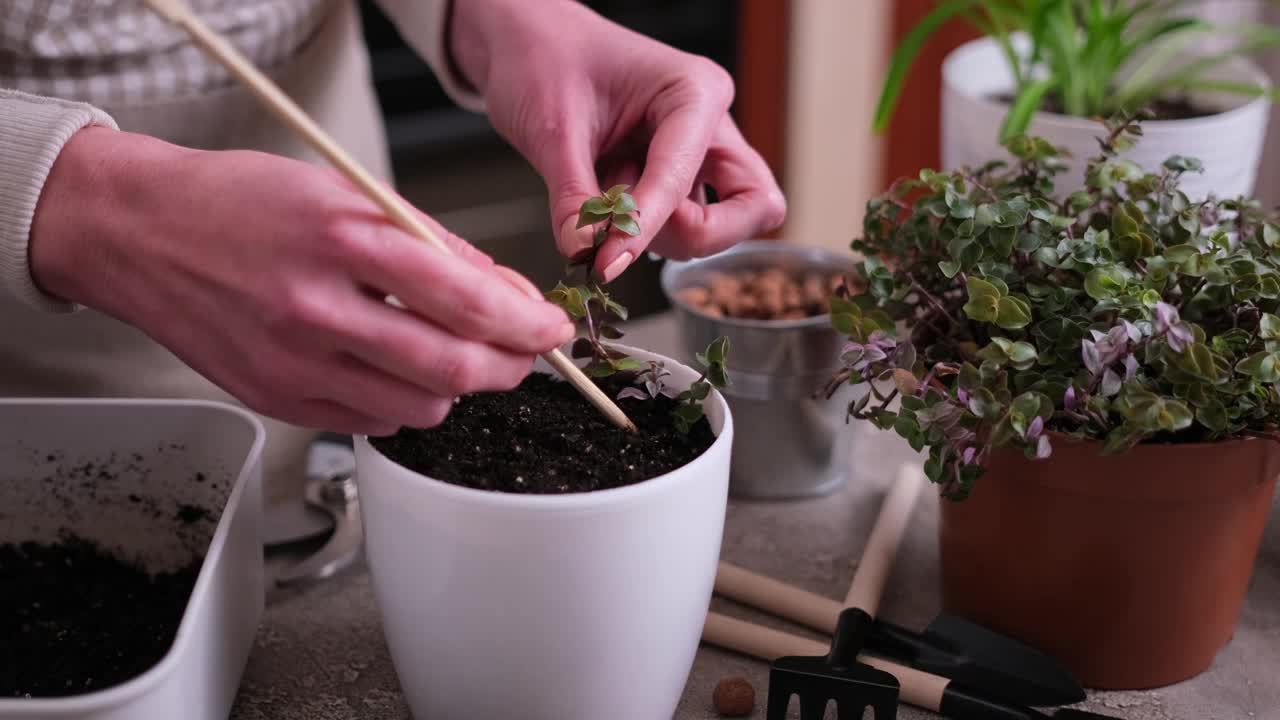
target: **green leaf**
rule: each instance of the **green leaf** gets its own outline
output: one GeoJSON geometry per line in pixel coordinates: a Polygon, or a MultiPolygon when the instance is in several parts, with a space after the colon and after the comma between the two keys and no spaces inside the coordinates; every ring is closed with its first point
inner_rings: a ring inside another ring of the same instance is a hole
{"type": "Polygon", "coordinates": [[[629,314],[628,309],[610,298],[605,302],[605,306],[608,311],[623,321],[627,321],[629,314]]]}
{"type": "Polygon", "coordinates": [[[589,364],[584,368],[584,372],[591,377],[605,377],[615,374],[616,370],[609,362],[596,361],[589,364]]]}
{"type": "Polygon", "coordinates": [[[985,298],[989,297],[998,299],[1002,294],[998,288],[993,283],[978,277],[971,277],[967,279],[967,285],[968,295],[970,299],[979,298],[985,298]]]}
{"type": "Polygon", "coordinates": [[[1000,298],[997,305],[996,325],[1006,329],[1019,329],[1029,324],[1031,320],[1031,311],[1027,303],[1018,298],[1009,296],[1000,298]]]}
{"type": "Polygon", "coordinates": [[[612,225],[616,228],[629,235],[634,236],[641,234],[640,226],[631,215],[627,214],[613,216],[612,225]]]}
{"type": "Polygon", "coordinates": [[[1280,247],[1280,227],[1272,223],[1268,223],[1263,226],[1263,236],[1265,244],[1272,248],[1280,247]]]}
{"type": "Polygon", "coordinates": [[[1197,409],[1196,414],[1196,419],[1207,428],[1215,432],[1220,432],[1226,429],[1229,421],[1228,414],[1225,406],[1220,400],[1212,399],[1209,404],[1197,409]]]}
{"type": "Polygon", "coordinates": [[[618,184],[611,187],[603,193],[603,197],[611,204],[616,203],[621,196],[631,186],[624,184],[618,184]]]}
{"type": "Polygon", "coordinates": [[[1168,247],[1163,253],[1163,257],[1176,264],[1182,264],[1194,257],[1200,254],[1199,249],[1192,245],[1186,244],[1181,244],[1168,247]]]}
{"type": "Polygon", "coordinates": [[[999,298],[994,296],[983,296],[975,297],[971,296],[969,301],[963,306],[963,310],[970,319],[981,322],[994,322],[999,314],[999,298]]]}
{"type": "Polygon", "coordinates": [[[726,360],[730,342],[728,336],[719,336],[708,345],[706,352],[706,357],[710,364],[723,364],[726,360]]]}
{"type": "Polygon", "coordinates": [[[950,260],[943,260],[938,263],[940,271],[948,278],[953,278],[960,272],[961,268],[957,262],[950,260]]]}
{"type": "Polygon", "coordinates": [[[1276,339],[1280,338],[1280,318],[1270,313],[1264,313],[1261,318],[1259,329],[1259,336],[1265,339],[1276,339]]]}
{"type": "Polygon", "coordinates": [[[594,356],[594,347],[588,338],[583,337],[575,340],[571,348],[571,357],[575,359],[582,359],[594,356]]]}
{"type": "Polygon", "coordinates": [[[1258,352],[1239,362],[1235,367],[1236,371],[1254,378],[1257,381],[1270,384],[1280,381],[1280,368],[1277,361],[1277,354],[1270,352],[1258,352]]]}
{"type": "Polygon", "coordinates": [[[623,215],[635,212],[638,209],[634,199],[630,194],[624,193],[620,193],[612,208],[614,215],[623,215]]]}
{"type": "Polygon", "coordinates": [[[720,388],[730,387],[731,383],[726,373],[724,366],[719,364],[712,364],[706,371],[708,381],[713,385],[720,388]]]}
{"type": "Polygon", "coordinates": [[[829,309],[832,314],[848,314],[860,319],[862,316],[862,309],[854,302],[848,299],[835,296],[829,297],[829,309]]]}
{"type": "Polygon", "coordinates": [[[644,367],[641,361],[630,357],[626,357],[621,359],[613,361],[614,368],[619,371],[627,371],[640,369],[644,367]]]}
{"type": "Polygon", "coordinates": [[[1116,269],[1108,267],[1099,267],[1089,272],[1086,276],[1084,285],[1086,293],[1095,300],[1105,300],[1112,299],[1119,295],[1125,288],[1125,279],[1116,269]]]}
{"type": "Polygon", "coordinates": [[[599,330],[600,335],[605,338],[614,340],[622,338],[625,335],[617,328],[610,325],[602,325],[599,330]]]}
{"type": "Polygon", "coordinates": [[[834,329],[841,334],[857,339],[864,339],[861,335],[861,326],[858,318],[852,314],[846,313],[839,313],[831,315],[831,324],[834,329]]]}
{"type": "Polygon", "coordinates": [[[873,117],[873,129],[877,132],[884,132],[891,118],[911,65],[930,36],[951,18],[966,12],[972,7],[979,4],[980,0],[949,0],[935,7],[909,30],[898,43],[889,62],[886,75],[873,117]]]}
{"type": "Polygon", "coordinates": [[[959,388],[967,391],[971,391],[979,387],[982,381],[979,370],[972,363],[964,362],[959,371],[957,380],[959,388]]]}
{"type": "Polygon", "coordinates": [[[985,388],[980,388],[970,394],[968,405],[969,411],[980,418],[994,417],[1003,411],[993,393],[989,390],[985,388]]]}

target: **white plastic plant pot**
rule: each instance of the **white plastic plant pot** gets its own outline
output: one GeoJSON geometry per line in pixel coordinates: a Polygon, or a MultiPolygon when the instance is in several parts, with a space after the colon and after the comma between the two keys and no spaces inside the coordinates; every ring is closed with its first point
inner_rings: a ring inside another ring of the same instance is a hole
{"type": "MultiPolygon", "coordinates": [[[[1212,193],[1220,199],[1252,194],[1262,154],[1271,104],[1267,98],[1216,92],[1192,92],[1188,97],[1198,105],[1219,110],[1217,114],[1191,119],[1143,121],[1143,134],[1136,146],[1121,156],[1153,171],[1172,155],[1195,157],[1203,163],[1205,172],[1184,174],[1181,187],[1195,201],[1212,193]]],[[[988,36],[964,44],[947,55],[942,68],[941,137],[943,170],[954,170],[964,166],[977,167],[993,159],[1011,159],[997,139],[1009,105],[996,97],[1013,91],[1013,74],[998,44],[988,36]]],[[[1097,138],[1105,131],[1100,121],[1040,111],[1033,117],[1026,134],[1039,136],[1069,151],[1067,170],[1056,177],[1055,193],[1063,197],[1082,186],[1086,161],[1099,153],[1097,138]]],[[[1213,69],[1206,77],[1219,81],[1268,85],[1268,77],[1254,64],[1239,56],[1213,69]]],[[[1013,36],[1016,51],[1027,52],[1026,36],[1013,36]]]]}
{"type": "Polygon", "coordinates": [[[224,720],[229,716],[265,604],[261,524],[260,457],[265,435],[261,423],[248,412],[217,402],[168,400],[122,400],[0,399],[0,543],[53,542],[69,531],[117,555],[139,561],[148,572],[169,571],[204,556],[170,648],[156,664],[130,680],[94,691],[68,697],[0,698],[0,720],[141,720],[145,719],[224,720]]]}
{"type": "MultiPolygon", "coordinates": [[[[705,403],[707,418],[717,438],[701,456],[672,472],[630,486],[591,492],[551,495],[520,495],[466,488],[414,473],[379,453],[365,437],[356,437],[357,473],[366,538],[366,553],[384,629],[402,689],[416,720],[517,717],[523,720],[654,720],[672,717],[687,682],[712,594],[725,519],[733,425],[723,396],[713,390],[705,403]]],[[[654,354],[619,345],[634,358],[665,360],[671,387],[687,388],[698,376],[691,368],[654,354]]]]}

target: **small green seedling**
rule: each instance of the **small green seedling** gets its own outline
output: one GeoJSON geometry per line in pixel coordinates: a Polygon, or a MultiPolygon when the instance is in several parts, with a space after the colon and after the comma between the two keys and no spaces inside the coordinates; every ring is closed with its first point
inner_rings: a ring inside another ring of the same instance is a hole
{"type": "Polygon", "coordinates": [[[655,399],[660,395],[674,398],[678,404],[673,415],[676,430],[686,434],[703,414],[702,401],[708,396],[711,386],[724,387],[728,385],[724,364],[728,349],[728,338],[718,337],[697,359],[706,369],[689,389],[673,396],[662,380],[670,374],[659,361],[642,362],[604,341],[621,339],[624,335],[613,323],[627,321],[628,310],[612,298],[590,275],[600,249],[613,227],[633,237],[641,232],[634,215],[639,213],[634,198],[626,192],[628,185],[615,185],[601,195],[587,199],[580,208],[577,228],[595,225],[592,245],[572,257],[566,271],[571,276],[577,268],[584,268],[581,283],[571,285],[561,282],[545,294],[546,299],[560,307],[573,318],[584,322],[586,335],[575,340],[571,349],[572,358],[589,360],[583,371],[592,377],[601,378],[617,375],[629,376],[630,384],[618,394],[618,398],[655,399]]]}

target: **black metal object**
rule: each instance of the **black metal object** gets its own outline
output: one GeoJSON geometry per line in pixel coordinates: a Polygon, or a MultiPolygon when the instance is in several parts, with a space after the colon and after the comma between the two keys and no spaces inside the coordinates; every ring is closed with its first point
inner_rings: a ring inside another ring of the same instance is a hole
{"type": "Polygon", "coordinates": [[[958,687],[953,682],[944,691],[939,711],[943,716],[957,720],[1119,720],[1115,717],[1077,709],[1062,709],[1049,713],[972,693],[958,687]]]}
{"type": "Polygon", "coordinates": [[[842,611],[832,638],[830,653],[824,657],[787,656],[776,660],[771,664],[766,720],[785,720],[791,696],[799,696],[801,720],[822,720],[829,702],[835,702],[839,720],[862,720],[866,708],[872,708],[874,720],[895,720],[901,684],[894,675],[862,663],[857,660],[874,622],[868,613],[855,607],[842,611]]]}
{"type": "Polygon", "coordinates": [[[985,696],[1028,706],[1055,706],[1072,704],[1086,699],[1078,680],[1059,663],[1041,651],[958,616],[943,613],[935,618],[921,634],[878,619],[867,638],[866,651],[907,664],[917,669],[952,679],[960,685],[978,690],[985,696]]]}

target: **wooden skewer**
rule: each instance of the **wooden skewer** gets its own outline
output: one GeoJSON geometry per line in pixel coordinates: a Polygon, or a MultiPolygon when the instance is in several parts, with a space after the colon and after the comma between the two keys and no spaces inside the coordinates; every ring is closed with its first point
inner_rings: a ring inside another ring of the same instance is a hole
{"type": "MultiPolygon", "coordinates": [[[[402,230],[430,244],[442,252],[452,255],[452,250],[395,194],[374,178],[349,155],[276,85],[255,67],[228,41],[210,28],[194,14],[183,0],[145,0],[151,8],[188,33],[196,44],[205,50],[227,68],[230,73],[240,81],[274,114],[288,126],[297,132],[379,206],[402,230]]],[[[616,403],[596,385],[557,348],[542,356],[552,367],[616,425],[633,432],[637,428],[616,403]]]]}

